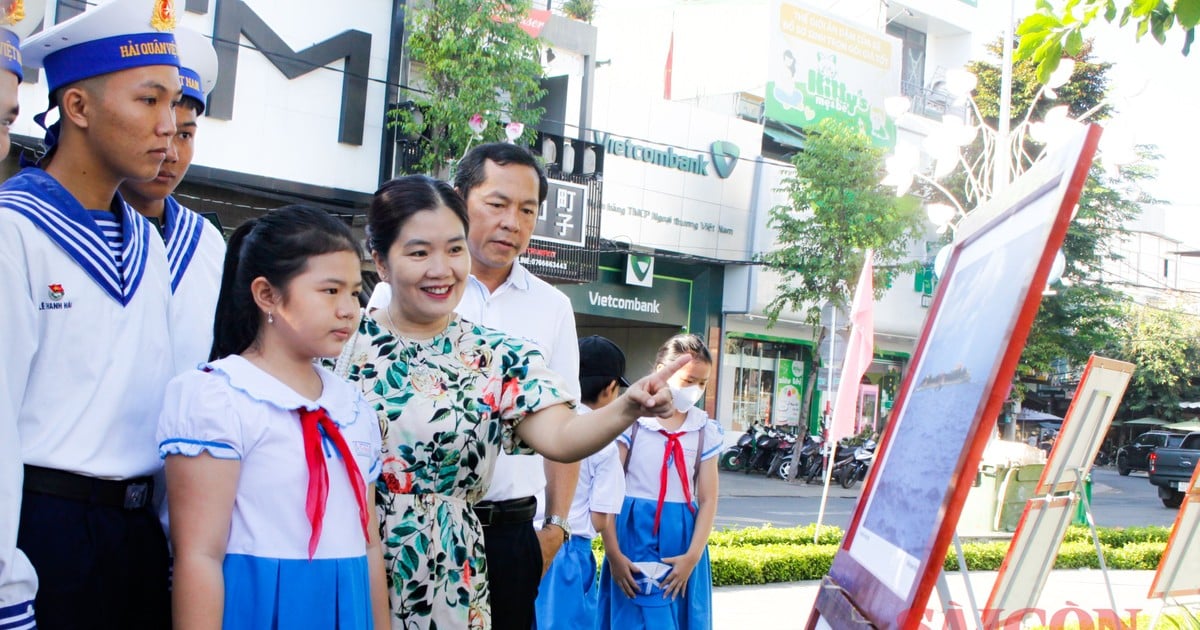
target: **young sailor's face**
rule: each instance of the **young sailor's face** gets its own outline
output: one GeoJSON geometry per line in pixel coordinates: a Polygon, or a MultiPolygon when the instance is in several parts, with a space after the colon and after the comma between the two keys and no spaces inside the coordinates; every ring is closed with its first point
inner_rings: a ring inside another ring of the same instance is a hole
{"type": "Polygon", "coordinates": [[[19,103],[18,98],[19,82],[15,74],[5,71],[0,71],[0,124],[0,159],[4,159],[8,154],[10,147],[10,127],[15,121],[19,112],[19,103]]]}
{"type": "Polygon", "coordinates": [[[133,200],[160,201],[172,194],[182,180],[189,168],[194,155],[198,114],[194,107],[185,102],[175,106],[176,131],[170,143],[170,147],[155,177],[148,181],[127,181],[122,186],[122,192],[132,204],[133,200]]]}
{"type": "Polygon", "coordinates": [[[115,72],[106,76],[96,89],[89,93],[89,104],[94,104],[88,113],[88,138],[93,144],[93,151],[104,160],[106,166],[114,176],[127,180],[146,181],[155,178],[171,149],[172,138],[176,132],[175,104],[180,98],[180,93],[177,68],[170,66],[148,66],[115,72]]]}
{"type": "Polygon", "coordinates": [[[337,356],[357,327],[360,310],[358,295],[362,288],[360,263],[357,255],[348,250],[310,257],[305,270],[290,281],[285,290],[281,302],[273,313],[273,323],[263,324],[276,330],[289,348],[300,357],[305,358],[337,356]]]}

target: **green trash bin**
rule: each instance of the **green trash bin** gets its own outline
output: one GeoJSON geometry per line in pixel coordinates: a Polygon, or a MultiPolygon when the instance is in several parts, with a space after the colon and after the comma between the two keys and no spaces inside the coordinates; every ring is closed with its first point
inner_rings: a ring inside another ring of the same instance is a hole
{"type": "MultiPolygon", "coordinates": [[[[1078,500],[1077,506],[1072,525],[1087,527],[1088,525],[1087,515],[1083,500],[1078,500]]],[[[1083,479],[1084,494],[1087,499],[1088,505],[1091,505],[1092,493],[1092,481],[1090,473],[1083,479]]]]}

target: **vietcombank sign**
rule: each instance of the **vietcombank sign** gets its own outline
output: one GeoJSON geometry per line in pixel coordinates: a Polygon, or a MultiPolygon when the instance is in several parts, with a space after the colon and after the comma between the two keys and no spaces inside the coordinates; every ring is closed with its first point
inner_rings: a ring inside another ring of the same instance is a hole
{"type": "Polygon", "coordinates": [[[708,153],[694,153],[676,152],[672,146],[662,149],[641,144],[630,139],[621,139],[608,133],[593,132],[594,142],[601,144],[605,147],[606,154],[621,157],[698,175],[709,175],[711,165],[713,172],[720,178],[725,179],[731,175],[740,155],[740,148],[730,141],[714,141],[711,145],[708,153]]]}

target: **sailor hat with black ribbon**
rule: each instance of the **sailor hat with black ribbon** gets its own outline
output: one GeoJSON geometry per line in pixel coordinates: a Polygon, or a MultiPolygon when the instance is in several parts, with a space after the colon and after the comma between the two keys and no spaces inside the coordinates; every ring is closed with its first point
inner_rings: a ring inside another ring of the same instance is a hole
{"type": "Polygon", "coordinates": [[[195,100],[199,105],[199,114],[204,112],[207,96],[215,86],[218,74],[218,59],[211,39],[189,28],[181,27],[174,32],[180,60],[180,81],[184,96],[195,100]]]}
{"type": "Polygon", "coordinates": [[[21,47],[26,66],[44,68],[49,92],[85,79],[134,68],[160,65],[179,66],[178,50],[173,33],[176,23],[176,16],[172,0],[110,0],[29,38],[21,47]]]}
{"type": "Polygon", "coordinates": [[[20,39],[29,35],[38,25],[44,12],[45,0],[1,0],[0,5],[0,70],[8,71],[15,75],[19,81],[23,81],[23,61],[20,46],[20,39]]]}

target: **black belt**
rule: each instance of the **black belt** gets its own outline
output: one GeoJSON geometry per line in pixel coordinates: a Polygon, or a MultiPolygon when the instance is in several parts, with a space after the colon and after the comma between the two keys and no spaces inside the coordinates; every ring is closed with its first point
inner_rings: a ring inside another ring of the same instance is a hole
{"type": "Polygon", "coordinates": [[[512,524],[531,521],[537,510],[537,500],[531,496],[525,498],[506,500],[496,502],[490,501],[483,501],[476,504],[473,509],[482,526],[512,524]]]}
{"type": "Polygon", "coordinates": [[[140,509],[148,505],[153,495],[154,480],[149,476],[120,480],[110,480],[94,478],[65,471],[25,464],[24,469],[24,490],[35,493],[130,510],[140,509]]]}

